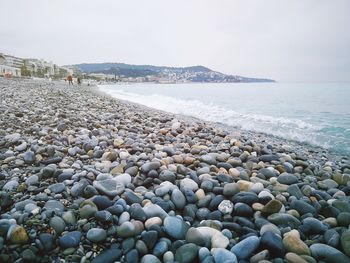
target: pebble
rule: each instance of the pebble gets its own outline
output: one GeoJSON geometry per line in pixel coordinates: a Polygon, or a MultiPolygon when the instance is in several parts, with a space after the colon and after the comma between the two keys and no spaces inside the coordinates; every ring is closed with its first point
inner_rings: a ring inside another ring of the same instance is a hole
{"type": "Polygon", "coordinates": [[[91,228],[87,233],[87,239],[95,243],[98,243],[104,241],[107,237],[107,233],[104,229],[98,228],[91,228]]]}
{"type": "Polygon", "coordinates": [[[61,237],[59,239],[59,243],[62,248],[69,248],[76,247],[78,246],[82,236],[81,232],[77,231],[73,231],[67,233],[61,237]]]}
{"type": "Polygon", "coordinates": [[[167,234],[172,238],[181,240],[184,239],[189,228],[189,225],[179,218],[177,217],[169,216],[164,219],[164,229],[167,234]]]}
{"type": "Polygon", "coordinates": [[[231,252],[235,254],[236,255],[238,259],[245,259],[250,258],[248,257],[254,253],[254,252],[258,247],[260,243],[260,241],[258,237],[256,236],[251,236],[244,239],[235,245],[231,248],[231,252]]]}

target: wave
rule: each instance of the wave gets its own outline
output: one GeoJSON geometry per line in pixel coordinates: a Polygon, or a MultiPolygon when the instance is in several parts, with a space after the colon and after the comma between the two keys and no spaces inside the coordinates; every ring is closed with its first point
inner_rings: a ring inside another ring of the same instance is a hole
{"type": "MultiPolygon", "coordinates": [[[[243,113],[223,107],[217,103],[205,103],[196,99],[183,99],[157,94],[144,95],[136,93],[129,92],[119,88],[118,90],[108,87],[99,87],[103,92],[107,93],[116,98],[133,102],[157,109],[172,113],[190,116],[206,121],[220,123],[248,131],[258,132],[268,134],[286,139],[305,143],[330,149],[337,149],[344,146],[344,142],[340,136],[331,134],[328,132],[325,133],[326,127],[320,125],[312,124],[303,120],[299,119],[290,118],[248,113],[243,113]]],[[[346,151],[350,149],[345,149],[346,151]]]]}

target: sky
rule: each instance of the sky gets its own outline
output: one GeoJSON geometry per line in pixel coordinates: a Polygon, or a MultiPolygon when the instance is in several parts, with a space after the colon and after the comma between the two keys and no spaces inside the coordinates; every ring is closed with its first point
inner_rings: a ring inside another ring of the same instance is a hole
{"type": "Polygon", "coordinates": [[[182,66],[203,65],[226,74],[270,78],[280,81],[350,81],[350,0],[184,0],[28,0],[0,0],[0,52],[6,53],[22,57],[42,58],[60,65],[93,62],[120,62],[132,64],[144,64],[168,66],[182,66]]]}

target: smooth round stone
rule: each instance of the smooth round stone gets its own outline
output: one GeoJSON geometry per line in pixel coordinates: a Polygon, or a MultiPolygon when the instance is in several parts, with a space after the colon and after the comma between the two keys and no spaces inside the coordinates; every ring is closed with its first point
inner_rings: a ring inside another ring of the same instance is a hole
{"type": "Polygon", "coordinates": [[[60,193],[64,191],[66,186],[65,185],[64,183],[55,183],[57,184],[53,184],[48,187],[49,190],[54,193],[60,193]]]}
{"type": "Polygon", "coordinates": [[[184,221],[177,217],[171,216],[169,216],[164,219],[164,229],[167,234],[171,237],[175,239],[180,240],[185,239],[186,234],[189,228],[189,225],[184,222],[184,221]]]}
{"type": "Polygon", "coordinates": [[[141,204],[142,200],[141,198],[132,191],[127,191],[125,194],[124,200],[125,199],[127,203],[127,204],[131,205],[132,204],[137,203],[141,204]]]}
{"type": "Polygon", "coordinates": [[[229,242],[227,237],[220,232],[219,232],[215,234],[214,234],[211,239],[211,247],[214,248],[223,248],[228,246],[228,242],[229,242]]]}
{"type": "Polygon", "coordinates": [[[191,243],[189,243],[184,245],[183,245],[176,250],[175,256],[175,260],[184,263],[190,263],[194,261],[197,257],[198,252],[198,248],[195,244],[191,243]]]}
{"type": "Polygon", "coordinates": [[[302,215],[309,213],[314,214],[316,213],[316,211],[315,207],[301,200],[294,200],[291,204],[290,206],[291,208],[296,210],[302,215]]]}
{"type": "Polygon", "coordinates": [[[286,173],[284,173],[280,174],[277,178],[277,181],[282,184],[291,185],[297,183],[298,183],[298,179],[295,175],[286,173]]]}
{"type": "Polygon", "coordinates": [[[69,232],[63,236],[59,239],[59,243],[62,248],[69,248],[76,247],[79,245],[81,237],[81,232],[77,231],[71,231],[73,232],[69,232]]]}
{"type": "Polygon", "coordinates": [[[26,184],[29,185],[34,185],[38,183],[39,181],[39,177],[36,175],[32,175],[26,179],[26,184]]]}
{"type": "Polygon", "coordinates": [[[218,209],[221,213],[226,214],[231,214],[233,210],[233,203],[231,201],[227,200],[223,200],[218,206],[218,209]]]}
{"type": "Polygon", "coordinates": [[[308,246],[300,239],[300,235],[298,231],[296,230],[291,230],[291,231],[284,234],[283,243],[284,246],[287,252],[291,252],[295,253],[299,255],[310,255],[310,252],[308,246]]]}
{"type": "Polygon", "coordinates": [[[107,234],[106,230],[99,228],[91,228],[87,233],[87,239],[95,243],[98,243],[103,241],[107,238],[107,234]]]}
{"type": "Polygon", "coordinates": [[[139,262],[139,252],[135,249],[131,249],[125,256],[125,261],[128,262],[139,262]]]}
{"type": "Polygon", "coordinates": [[[167,251],[163,256],[163,262],[168,263],[169,261],[169,263],[174,261],[175,257],[173,253],[171,251],[167,251]]]}
{"type": "Polygon", "coordinates": [[[308,263],[308,261],[307,261],[301,257],[297,254],[290,252],[286,254],[285,257],[286,258],[288,262],[293,263],[308,263]]]}
{"type": "Polygon", "coordinates": [[[157,217],[153,217],[148,219],[145,221],[145,228],[148,229],[153,225],[156,225],[161,226],[163,222],[161,218],[157,217]]]}
{"type": "Polygon", "coordinates": [[[280,257],[284,255],[284,248],[283,244],[282,239],[281,237],[272,232],[268,231],[263,234],[260,241],[261,242],[261,246],[264,250],[265,249],[269,250],[270,254],[276,257],[280,257]]]}
{"type": "Polygon", "coordinates": [[[98,196],[94,196],[91,200],[97,207],[99,210],[103,210],[113,205],[114,204],[109,198],[105,196],[97,195],[98,196]]]}
{"type": "Polygon", "coordinates": [[[53,228],[58,235],[62,233],[64,230],[66,226],[65,222],[61,217],[55,216],[54,217],[50,219],[49,225],[53,228]]]}
{"type": "Polygon", "coordinates": [[[54,200],[50,200],[45,203],[44,208],[46,208],[47,212],[48,211],[63,212],[64,210],[64,206],[61,202],[54,200]]]}
{"type": "Polygon", "coordinates": [[[350,230],[347,230],[343,232],[341,236],[340,241],[343,251],[347,256],[350,256],[350,230]]]}
{"type": "Polygon", "coordinates": [[[173,172],[166,170],[164,171],[162,171],[159,176],[159,179],[163,181],[175,182],[174,181],[176,180],[176,176],[173,172]]]}
{"type": "Polygon", "coordinates": [[[28,242],[29,240],[28,234],[27,233],[25,229],[21,226],[16,225],[12,225],[8,231],[7,236],[8,240],[13,244],[24,244],[28,242]]]}
{"type": "Polygon", "coordinates": [[[226,248],[229,244],[229,239],[218,230],[214,228],[205,226],[201,226],[196,228],[203,237],[207,240],[206,243],[210,240],[210,241],[212,248],[226,248]]]}
{"type": "Polygon", "coordinates": [[[303,224],[301,227],[303,233],[308,233],[317,234],[322,233],[327,230],[327,226],[325,225],[320,221],[315,218],[307,217],[309,218],[305,218],[302,222],[303,224]]]}
{"type": "Polygon", "coordinates": [[[282,203],[276,199],[272,199],[274,200],[269,201],[264,207],[261,212],[266,215],[270,215],[276,213],[277,213],[281,210],[282,206],[282,203]]]}
{"type": "Polygon", "coordinates": [[[72,178],[73,174],[72,172],[61,172],[63,173],[59,174],[58,178],[58,182],[64,182],[66,180],[70,180],[72,178]]]}
{"type": "Polygon", "coordinates": [[[132,204],[129,209],[130,217],[136,220],[139,220],[143,222],[147,219],[147,217],[145,213],[140,204],[136,203],[134,204],[132,204]]]}
{"type": "Polygon", "coordinates": [[[16,189],[19,185],[18,181],[14,180],[12,180],[8,182],[3,186],[2,190],[3,189],[5,191],[12,191],[16,189]]]}
{"type": "Polygon", "coordinates": [[[181,180],[180,184],[180,188],[186,188],[191,190],[195,192],[198,188],[198,184],[194,181],[193,180],[188,178],[185,178],[181,180]]]}
{"type": "Polygon", "coordinates": [[[264,185],[262,183],[258,182],[259,183],[254,183],[254,184],[251,188],[250,190],[258,194],[262,191],[264,190],[264,185]]]}
{"type": "Polygon", "coordinates": [[[312,256],[318,260],[321,260],[327,262],[346,263],[350,262],[350,258],[337,249],[327,245],[323,244],[314,244],[310,246],[310,249],[312,256]]]}
{"type": "Polygon", "coordinates": [[[196,228],[192,227],[187,231],[186,236],[186,241],[189,243],[193,243],[199,246],[205,246],[207,240],[205,236],[200,233],[196,228]]]}
{"type": "Polygon", "coordinates": [[[253,211],[251,207],[249,205],[242,203],[236,203],[234,206],[234,215],[237,216],[249,217],[253,215],[253,211]]]}
{"type": "Polygon", "coordinates": [[[186,199],[182,192],[180,190],[176,189],[175,188],[172,192],[171,197],[171,201],[173,202],[175,206],[178,210],[182,210],[185,207],[186,203],[186,199]]]}
{"type": "Polygon", "coordinates": [[[135,235],[136,234],[136,230],[135,225],[128,221],[121,224],[121,225],[117,227],[117,235],[124,238],[131,237],[135,235]]]}
{"type": "Polygon", "coordinates": [[[249,258],[250,255],[254,253],[254,252],[258,247],[260,243],[260,242],[259,238],[256,236],[251,236],[244,239],[235,245],[231,248],[231,252],[235,254],[236,255],[238,259],[245,259],[249,258]]]}
{"type": "Polygon", "coordinates": [[[233,196],[240,192],[239,185],[235,183],[228,183],[224,185],[223,194],[223,195],[228,196],[233,196]]]}
{"type": "Polygon", "coordinates": [[[232,263],[238,263],[236,255],[231,252],[228,250],[221,248],[215,248],[212,253],[215,261],[215,263],[225,263],[223,262],[232,263]]]}
{"type": "Polygon", "coordinates": [[[338,214],[337,219],[338,225],[341,226],[348,227],[350,224],[350,213],[348,212],[342,212],[338,214]]]}
{"type": "Polygon", "coordinates": [[[141,260],[141,263],[161,263],[161,262],[156,256],[149,254],[145,255],[144,255],[141,260]]]}
{"type": "Polygon", "coordinates": [[[240,192],[232,197],[231,200],[234,203],[238,203],[238,202],[242,203],[246,203],[246,204],[250,205],[256,202],[258,202],[258,197],[256,193],[252,192],[240,192]]]}
{"type": "Polygon", "coordinates": [[[159,217],[163,219],[169,215],[158,205],[154,204],[150,204],[143,207],[143,209],[147,217],[148,218],[155,217],[159,217]]]}
{"type": "Polygon", "coordinates": [[[162,257],[164,253],[168,250],[168,245],[165,241],[161,241],[157,243],[154,247],[153,251],[153,255],[157,256],[158,258],[162,257]]]}

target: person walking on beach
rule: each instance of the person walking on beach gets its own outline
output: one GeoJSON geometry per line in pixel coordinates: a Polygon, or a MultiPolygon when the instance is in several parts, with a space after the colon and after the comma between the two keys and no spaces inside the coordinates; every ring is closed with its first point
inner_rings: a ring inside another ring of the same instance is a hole
{"type": "Polygon", "coordinates": [[[72,84],[73,86],[73,79],[71,75],[70,74],[67,78],[67,79],[69,83],[70,86],[72,84]]]}
{"type": "Polygon", "coordinates": [[[81,85],[81,82],[80,77],[77,77],[77,81],[78,85],[81,85]]]}

